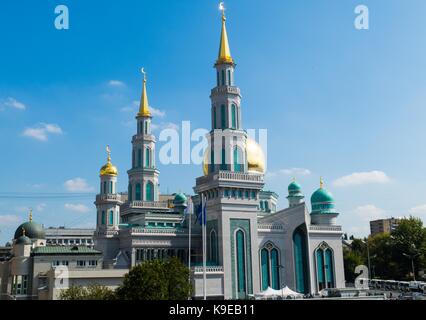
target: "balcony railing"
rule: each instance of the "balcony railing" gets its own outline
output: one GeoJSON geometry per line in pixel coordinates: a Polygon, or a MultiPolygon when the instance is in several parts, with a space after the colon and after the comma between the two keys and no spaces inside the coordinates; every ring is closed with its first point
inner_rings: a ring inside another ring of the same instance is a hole
{"type": "Polygon", "coordinates": [[[309,228],[310,231],[327,231],[338,232],[342,231],[342,227],[341,226],[337,226],[319,225],[310,225],[309,228]]]}
{"type": "MultiPolygon", "coordinates": [[[[206,269],[206,273],[223,273],[223,266],[207,266],[206,269]]],[[[191,269],[193,273],[203,273],[203,271],[204,271],[202,266],[195,266],[197,267],[192,267],[191,269]]]]}
{"type": "Polygon", "coordinates": [[[97,201],[113,200],[114,201],[121,201],[121,195],[119,194],[104,194],[102,195],[97,195],[96,198],[97,201]]]}
{"type": "Polygon", "coordinates": [[[158,208],[167,209],[168,207],[168,202],[166,201],[133,201],[129,203],[129,208],[158,208]]]}
{"type": "Polygon", "coordinates": [[[154,228],[134,227],[130,230],[132,234],[163,234],[161,235],[168,234],[173,234],[175,235],[180,234],[184,234],[187,232],[186,231],[182,229],[168,228],[154,228]]]}
{"type": "Polygon", "coordinates": [[[271,223],[269,224],[258,224],[258,230],[284,230],[284,226],[280,224],[275,224],[271,223]]]}
{"type": "Polygon", "coordinates": [[[207,183],[211,181],[221,180],[224,181],[241,181],[257,183],[263,183],[264,181],[264,177],[262,174],[248,173],[237,172],[227,171],[218,171],[218,172],[210,174],[209,175],[197,178],[197,184],[202,184],[207,183]]]}

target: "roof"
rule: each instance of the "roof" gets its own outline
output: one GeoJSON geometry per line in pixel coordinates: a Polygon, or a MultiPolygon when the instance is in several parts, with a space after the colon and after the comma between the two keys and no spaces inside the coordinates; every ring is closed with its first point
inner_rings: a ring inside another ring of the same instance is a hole
{"type": "Polygon", "coordinates": [[[84,246],[46,246],[44,247],[38,247],[33,250],[33,254],[36,255],[95,255],[100,254],[103,252],[84,246]]]}

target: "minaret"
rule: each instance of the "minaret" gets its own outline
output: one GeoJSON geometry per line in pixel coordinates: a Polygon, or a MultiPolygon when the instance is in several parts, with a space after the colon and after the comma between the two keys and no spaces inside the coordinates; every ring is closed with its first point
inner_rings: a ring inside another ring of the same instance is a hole
{"type": "Polygon", "coordinates": [[[210,164],[204,165],[204,176],[197,178],[194,190],[200,197],[206,201],[207,235],[209,258],[224,269],[224,299],[245,299],[250,295],[260,291],[259,283],[256,279],[259,273],[257,227],[257,221],[259,201],[259,192],[263,187],[263,158],[258,156],[250,169],[248,159],[249,146],[246,132],[242,129],[241,112],[241,97],[239,88],[235,85],[234,76],[235,62],[231,55],[226,27],[226,19],[223,5],[221,2],[222,18],[222,26],[218,58],[214,66],[216,70],[216,85],[211,91],[211,120],[212,129],[209,136],[210,140],[205,158],[210,164]]]}
{"type": "Polygon", "coordinates": [[[136,117],[137,123],[137,132],[132,139],[132,168],[128,171],[129,181],[128,192],[129,202],[136,201],[158,201],[159,195],[159,185],[158,181],[159,175],[159,171],[156,167],[155,162],[155,148],[156,140],[151,131],[151,121],[152,117],[149,108],[146,84],[147,82],[145,70],[142,67],[141,71],[144,77],[139,111],[136,117]]]}
{"type": "Polygon", "coordinates": [[[120,221],[120,209],[119,205],[121,204],[120,197],[117,192],[117,182],[118,170],[111,162],[110,148],[107,145],[106,149],[107,153],[107,163],[100,169],[100,192],[96,198],[95,204],[97,208],[97,233],[108,233],[108,231],[118,231],[120,221]]]}
{"type": "Polygon", "coordinates": [[[300,204],[304,202],[304,196],[302,192],[301,191],[301,186],[297,183],[295,178],[293,178],[293,181],[289,184],[288,189],[288,194],[287,198],[289,202],[289,207],[291,208],[300,204]]]}
{"type": "Polygon", "coordinates": [[[225,10],[222,4],[222,27],[218,57],[214,66],[216,70],[216,87],[211,90],[211,109],[212,129],[210,137],[211,143],[209,158],[210,163],[208,173],[219,171],[217,170],[240,172],[247,172],[246,147],[247,133],[242,130],[241,103],[241,97],[239,88],[235,84],[234,78],[235,62],[231,55],[226,26],[226,21],[225,10]]]}

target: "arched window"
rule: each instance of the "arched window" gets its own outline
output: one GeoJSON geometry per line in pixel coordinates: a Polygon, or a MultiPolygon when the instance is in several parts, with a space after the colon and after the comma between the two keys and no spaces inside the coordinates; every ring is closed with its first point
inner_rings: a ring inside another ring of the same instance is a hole
{"type": "Polygon", "coordinates": [[[142,153],[141,149],[138,149],[138,167],[141,167],[142,165],[142,153]]]}
{"type": "Polygon", "coordinates": [[[154,189],[152,182],[148,181],[150,182],[147,182],[146,187],[146,201],[151,201],[155,200],[153,198],[153,187],[154,189]]]}
{"type": "Polygon", "coordinates": [[[216,111],[216,107],[213,107],[213,129],[216,129],[217,127],[216,111]]]}
{"type": "Polygon", "coordinates": [[[214,172],[214,150],[211,150],[210,161],[210,165],[209,163],[210,172],[209,170],[210,174],[212,172],[214,172]]]}
{"type": "Polygon", "coordinates": [[[226,127],[226,109],[225,105],[221,105],[221,129],[225,129],[226,127]]]}
{"type": "Polygon", "coordinates": [[[109,188],[110,186],[109,190],[110,188],[109,193],[111,193],[112,195],[113,191],[113,183],[114,182],[110,181],[110,185],[109,188]]]}
{"type": "Polygon", "coordinates": [[[101,220],[101,224],[104,225],[106,224],[106,215],[105,211],[102,211],[101,220]]]}
{"type": "Polygon", "coordinates": [[[325,250],[325,265],[327,281],[327,287],[329,288],[333,288],[335,287],[334,276],[334,265],[333,253],[331,249],[329,248],[325,250]]]}
{"type": "Polygon", "coordinates": [[[114,223],[114,212],[111,210],[109,213],[109,225],[113,225],[114,223]]]}
{"type": "Polygon", "coordinates": [[[147,134],[149,133],[149,122],[147,121],[143,122],[145,123],[144,129],[144,133],[147,134]]]}
{"type": "Polygon", "coordinates": [[[271,275],[272,273],[271,282],[271,286],[272,288],[277,290],[280,289],[279,276],[279,269],[278,250],[275,248],[274,248],[270,251],[271,267],[271,275]]]}
{"type": "Polygon", "coordinates": [[[145,167],[149,167],[148,168],[150,167],[150,149],[148,148],[146,148],[145,155],[145,167]]]}
{"type": "Polygon", "coordinates": [[[234,159],[234,171],[237,172],[241,172],[243,171],[242,158],[241,156],[242,154],[241,150],[236,146],[237,147],[234,147],[233,157],[234,159]]]}
{"type": "Polygon", "coordinates": [[[294,260],[295,267],[296,283],[296,290],[301,293],[307,293],[308,289],[307,280],[307,272],[306,249],[306,244],[305,235],[300,226],[295,231],[293,235],[294,260]]]}
{"type": "Polygon", "coordinates": [[[212,230],[210,234],[210,257],[211,261],[217,264],[218,260],[217,251],[217,239],[215,230],[212,230]]]}
{"type": "Polygon", "coordinates": [[[232,71],[228,70],[228,85],[231,86],[232,85],[231,76],[231,72],[232,71]]]}
{"type": "Polygon", "coordinates": [[[316,255],[315,253],[316,260],[318,291],[319,291],[325,288],[335,288],[334,273],[334,263],[333,252],[331,248],[324,242],[316,249],[316,255]]]}
{"type": "Polygon", "coordinates": [[[226,153],[224,147],[222,150],[221,165],[221,167],[220,165],[221,170],[227,170],[226,157],[226,153]]]}
{"type": "Polygon", "coordinates": [[[269,205],[267,201],[264,201],[265,212],[266,210],[268,213],[269,209],[269,205]]]}
{"type": "Polygon", "coordinates": [[[236,245],[237,277],[237,288],[239,298],[246,298],[246,262],[245,258],[246,254],[245,249],[246,251],[245,244],[245,233],[241,230],[236,231],[236,245]]]}
{"type": "Polygon", "coordinates": [[[232,128],[235,129],[236,129],[237,125],[236,124],[236,108],[235,104],[232,104],[231,107],[231,112],[232,128]]]}
{"type": "Polygon", "coordinates": [[[269,257],[269,253],[267,249],[265,248],[261,250],[261,263],[262,283],[262,290],[266,290],[268,287],[270,283],[270,276],[269,257]]]}
{"type": "Polygon", "coordinates": [[[132,166],[134,169],[135,165],[135,150],[133,150],[132,153],[132,166]]]}
{"type": "Polygon", "coordinates": [[[103,184],[103,193],[106,194],[107,192],[107,188],[106,181],[104,181],[103,184]]]}
{"type": "Polygon", "coordinates": [[[128,197],[129,201],[132,201],[133,197],[132,189],[132,185],[130,184],[129,183],[128,190],[128,197]]]}
{"type": "Polygon", "coordinates": [[[135,189],[135,200],[138,201],[142,200],[141,197],[141,187],[140,183],[137,183],[135,187],[136,191],[135,189]]]}
{"type": "Polygon", "coordinates": [[[317,271],[318,291],[319,291],[325,288],[326,286],[325,276],[324,271],[324,257],[323,250],[319,249],[316,252],[316,261],[317,271]]]}
{"type": "Polygon", "coordinates": [[[219,71],[217,71],[217,86],[221,85],[220,84],[219,79],[219,71]]]}
{"type": "Polygon", "coordinates": [[[222,69],[222,73],[221,71],[222,75],[222,86],[226,85],[225,84],[225,70],[222,69]]]}

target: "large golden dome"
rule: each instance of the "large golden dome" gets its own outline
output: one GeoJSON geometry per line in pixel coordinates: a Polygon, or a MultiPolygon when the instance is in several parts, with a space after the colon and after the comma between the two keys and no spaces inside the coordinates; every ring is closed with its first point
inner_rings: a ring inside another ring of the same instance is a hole
{"type": "MultiPolygon", "coordinates": [[[[255,173],[265,173],[265,157],[263,151],[260,146],[256,141],[251,139],[247,139],[246,146],[247,156],[248,168],[248,172],[255,173]]],[[[204,175],[208,175],[208,167],[209,165],[207,161],[210,153],[208,148],[204,154],[203,167],[203,171],[204,175]]]]}
{"type": "Polygon", "coordinates": [[[108,145],[106,149],[108,154],[107,162],[100,170],[100,175],[103,176],[107,175],[116,176],[118,175],[118,171],[116,167],[111,163],[110,150],[109,146],[108,145]]]}

